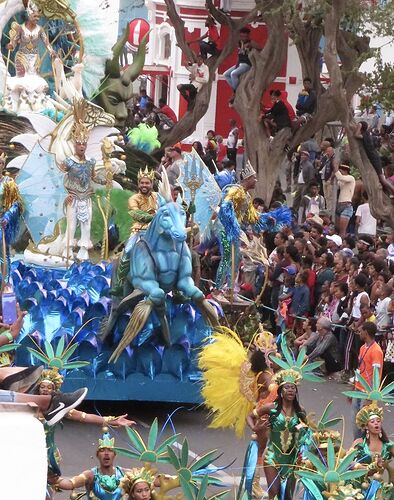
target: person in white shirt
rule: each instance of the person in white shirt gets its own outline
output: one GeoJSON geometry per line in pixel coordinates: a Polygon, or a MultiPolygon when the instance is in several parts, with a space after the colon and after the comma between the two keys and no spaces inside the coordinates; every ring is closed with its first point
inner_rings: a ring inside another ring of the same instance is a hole
{"type": "Polygon", "coordinates": [[[355,188],[355,178],[350,173],[350,165],[340,164],[335,174],[335,176],[338,182],[339,190],[339,194],[336,211],[336,225],[339,229],[339,233],[342,238],[345,238],[348,225],[353,213],[352,200],[355,188]]]}
{"type": "Polygon", "coordinates": [[[179,84],[177,87],[180,93],[188,103],[188,111],[193,109],[195,102],[196,97],[198,92],[200,91],[204,84],[208,83],[209,79],[209,70],[208,65],[204,64],[204,60],[202,56],[198,54],[196,63],[188,63],[186,68],[190,73],[189,80],[190,78],[190,84],[179,84]]]}
{"type": "Polygon", "coordinates": [[[239,130],[237,126],[236,120],[232,119],[229,121],[230,129],[227,139],[227,158],[235,163],[236,163],[237,147],[239,134],[239,130]]]}
{"type": "Polygon", "coordinates": [[[377,328],[379,332],[381,332],[389,328],[391,324],[392,313],[388,311],[391,301],[391,296],[393,292],[392,285],[384,284],[380,290],[380,297],[377,302],[375,310],[377,328]]]}
{"type": "Polygon", "coordinates": [[[371,215],[370,207],[368,201],[368,196],[366,192],[362,192],[362,199],[363,203],[357,208],[356,215],[356,226],[358,235],[367,234],[376,237],[377,220],[371,215]]]}

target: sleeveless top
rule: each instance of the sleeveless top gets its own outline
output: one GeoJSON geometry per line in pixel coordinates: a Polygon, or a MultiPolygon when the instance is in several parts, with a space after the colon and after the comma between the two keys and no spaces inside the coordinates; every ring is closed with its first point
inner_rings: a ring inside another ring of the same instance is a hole
{"type": "Polygon", "coordinates": [[[367,292],[363,291],[358,294],[355,298],[353,302],[352,312],[351,314],[353,318],[360,319],[361,317],[361,310],[360,312],[361,299],[364,295],[368,297],[368,301],[370,304],[370,301],[369,296],[367,292]]]}
{"type": "MultiPolygon", "coordinates": [[[[358,450],[358,454],[356,458],[360,463],[365,464],[371,464],[374,457],[375,457],[376,453],[370,451],[366,438],[363,441],[355,445],[355,449],[358,450]]],[[[385,461],[390,461],[393,457],[391,450],[394,446],[394,442],[386,442],[388,443],[383,443],[381,452],[380,457],[385,461]]]]}
{"type": "Polygon", "coordinates": [[[114,468],[115,472],[112,476],[105,475],[100,473],[98,467],[94,467],[92,471],[94,475],[94,480],[92,488],[90,492],[87,492],[87,497],[91,499],[102,500],[121,500],[123,495],[119,484],[124,475],[123,470],[119,467],[114,468]]]}

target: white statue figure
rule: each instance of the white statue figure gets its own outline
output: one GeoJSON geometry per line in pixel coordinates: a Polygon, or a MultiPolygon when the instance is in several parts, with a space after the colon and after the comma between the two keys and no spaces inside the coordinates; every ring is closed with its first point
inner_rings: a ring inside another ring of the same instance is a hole
{"type": "Polygon", "coordinates": [[[60,167],[65,173],[64,182],[64,186],[68,194],[65,201],[66,209],[67,228],[63,243],[63,256],[71,259],[73,255],[72,251],[73,247],[78,246],[79,250],[76,256],[78,260],[87,260],[89,256],[88,250],[93,247],[90,237],[92,214],[92,203],[91,198],[93,194],[93,181],[100,184],[105,184],[105,180],[96,177],[95,168],[96,160],[85,156],[89,133],[85,125],[85,120],[87,104],[84,98],[74,102],[74,109],[75,125],[72,132],[75,148],[75,155],[65,158],[60,167]],[[77,243],[74,238],[78,223],[80,227],[81,235],[77,243]]]}
{"type": "Polygon", "coordinates": [[[10,41],[6,48],[11,51],[16,49],[15,62],[16,77],[8,77],[6,88],[6,96],[11,96],[11,99],[5,99],[5,105],[12,108],[9,111],[19,112],[24,111],[38,111],[51,106],[47,99],[48,84],[39,74],[41,60],[39,52],[39,46],[40,42],[44,44],[51,57],[56,57],[56,53],[51,46],[44,30],[38,23],[40,19],[40,13],[38,7],[31,1],[29,1],[26,11],[28,18],[26,22],[20,25],[15,22],[12,23],[10,33],[10,41]]]}

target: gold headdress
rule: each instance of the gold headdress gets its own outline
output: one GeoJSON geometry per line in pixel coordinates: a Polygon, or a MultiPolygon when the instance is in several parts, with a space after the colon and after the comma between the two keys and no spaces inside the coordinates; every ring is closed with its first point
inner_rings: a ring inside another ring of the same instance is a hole
{"type": "Polygon", "coordinates": [[[268,355],[270,353],[276,352],[277,350],[275,339],[272,333],[264,330],[263,326],[260,323],[259,328],[259,332],[257,332],[254,338],[253,343],[257,349],[268,355]]]}
{"type": "Polygon", "coordinates": [[[154,170],[149,170],[147,165],[144,170],[140,169],[137,177],[138,181],[143,178],[147,178],[151,180],[153,183],[153,181],[155,178],[155,174],[154,170]]]}
{"type": "Polygon", "coordinates": [[[40,379],[40,383],[46,381],[44,382],[49,382],[53,384],[55,391],[59,391],[60,388],[63,382],[64,378],[59,372],[57,369],[45,369],[44,371],[43,369],[40,379]]]}
{"type": "Polygon", "coordinates": [[[303,377],[302,376],[299,372],[293,369],[284,369],[275,374],[271,381],[275,382],[279,386],[283,385],[287,383],[291,383],[297,385],[299,384],[303,377]]]}
{"type": "Polygon", "coordinates": [[[102,436],[102,439],[99,439],[99,441],[98,450],[102,449],[106,449],[113,450],[115,446],[115,440],[113,437],[112,439],[110,435],[108,432],[104,432],[102,436]]]}
{"type": "Polygon", "coordinates": [[[30,16],[35,13],[40,13],[40,10],[38,6],[31,0],[29,0],[26,9],[26,13],[27,11],[28,16],[30,16]]]}
{"type": "Polygon", "coordinates": [[[74,142],[78,144],[86,144],[88,140],[89,136],[89,131],[85,124],[87,112],[87,102],[83,98],[78,100],[74,100],[73,106],[74,122],[74,126],[72,132],[72,137],[74,142]]]}
{"type": "Polygon", "coordinates": [[[365,406],[357,413],[356,418],[356,425],[361,429],[365,429],[367,426],[370,419],[377,418],[383,420],[383,408],[379,407],[375,401],[372,404],[365,406]]]}
{"type": "Polygon", "coordinates": [[[124,477],[120,480],[120,486],[122,490],[125,495],[130,495],[135,485],[142,482],[146,482],[150,488],[153,486],[154,481],[154,477],[150,471],[144,468],[134,468],[125,473],[124,477]]]}

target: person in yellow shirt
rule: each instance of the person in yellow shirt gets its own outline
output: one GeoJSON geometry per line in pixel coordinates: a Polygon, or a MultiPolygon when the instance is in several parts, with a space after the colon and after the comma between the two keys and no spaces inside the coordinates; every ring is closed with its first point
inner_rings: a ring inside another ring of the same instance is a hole
{"type": "Polygon", "coordinates": [[[146,230],[156,213],[158,206],[158,195],[153,189],[154,171],[149,171],[147,167],[143,170],[141,169],[138,174],[138,192],[129,198],[128,203],[129,214],[132,220],[131,232],[130,237],[126,244],[123,252],[119,259],[119,263],[117,267],[115,279],[111,291],[112,295],[121,297],[124,293],[124,287],[127,275],[130,265],[130,253],[132,248],[139,238],[146,230]]]}

